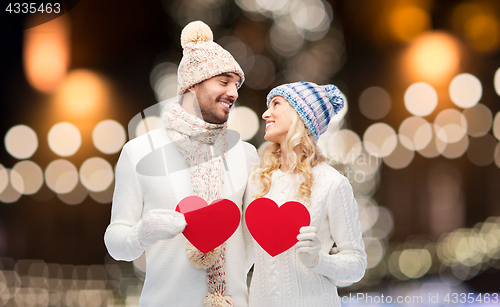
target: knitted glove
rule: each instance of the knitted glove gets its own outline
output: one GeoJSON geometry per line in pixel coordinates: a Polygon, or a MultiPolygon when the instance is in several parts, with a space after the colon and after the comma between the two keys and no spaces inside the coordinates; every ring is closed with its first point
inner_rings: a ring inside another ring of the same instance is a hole
{"type": "Polygon", "coordinates": [[[300,241],[295,244],[300,260],[306,267],[311,268],[317,265],[319,261],[319,253],[321,246],[321,242],[318,236],[316,227],[312,226],[305,226],[300,229],[300,233],[296,238],[300,241]]]}
{"type": "Polygon", "coordinates": [[[140,222],[138,233],[138,239],[140,244],[146,247],[148,247],[160,240],[170,239],[182,232],[187,224],[185,220],[184,215],[178,212],[164,209],[152,209],[145,213],[140,222]]]}

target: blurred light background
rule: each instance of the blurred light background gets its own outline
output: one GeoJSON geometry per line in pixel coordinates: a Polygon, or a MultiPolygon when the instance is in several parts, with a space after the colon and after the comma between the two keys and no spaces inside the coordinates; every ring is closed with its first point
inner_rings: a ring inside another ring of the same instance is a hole
{"type": "MultiPolygon", "coordinates": [[[[181,58],[180,31],[188,22],[201,19],[213,28],[215,41],[231,52],[246,73],[246,81],[239,92],[240,96],[230,115],[229,126],[258,148],[264,144],[265,124],[261,118],[268,90],[282,83],[300,81],[336,84],[346,97],[346,107],[333,120],[327,132],[318,141],[333,166],[350,179],[357,200],[368,258],[368,271],[358,284],[339,284],[339,294],[362,293],[393,295],[423,295],[455,293],[500,293],[500,79],[500,2],[493,0],[208,0],[168,0],[149,2],[81,0],[68,14],[22,32],[11,29],[7,19],[2,19],[1,96],[2,108],[0,130],[4,143],[0,155],[0,306],[137,306],[144,276],[140,264],[112,261],[104,248],[103,235],[109,222],[115,167],[121,148],[127,140],[161,127],[161,111],[165,100],[175,96],[177,85],[176,69],[181,58]]],[[[449,305],[442,302],[427,306],[449,305]]]]}

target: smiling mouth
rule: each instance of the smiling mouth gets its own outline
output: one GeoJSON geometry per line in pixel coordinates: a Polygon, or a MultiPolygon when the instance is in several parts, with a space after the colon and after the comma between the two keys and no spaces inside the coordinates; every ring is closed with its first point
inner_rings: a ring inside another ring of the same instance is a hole
{"type": "Polygon", "coordinates": [[[229,111],[232,105],[232,103],[228,103],[220,101],[218,102],[226,109],[228,110],[226,111],[229,111]]]}
{"type": "Polygon", "coordinates": [[[266,125],[266,129],[275,124],[273,123],[275,122],[268,122],[266,125]]]}

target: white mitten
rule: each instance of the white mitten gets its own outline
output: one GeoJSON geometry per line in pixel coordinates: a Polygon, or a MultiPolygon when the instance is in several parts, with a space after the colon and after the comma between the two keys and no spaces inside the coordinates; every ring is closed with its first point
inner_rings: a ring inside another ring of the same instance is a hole
{"type": "Polygon", "coordinates": [[[151,209],[142,218],[138,233],[138,239],[141,244],[148,247],[160,240],[170,239],[182,232],[187,224],[183,214],[175,211],[163,209],[151,209]]]}
{"type": "Polygon", "coordinates": [[[295,244],[300,260],[306,267],[311,268],[317,265],[319,261],[319,252],[321,248],[321,242],[318,236],[316,227],[312,226],[305,226],[300,229],[300,233],[296,238],[300,241],[295,244]]]}

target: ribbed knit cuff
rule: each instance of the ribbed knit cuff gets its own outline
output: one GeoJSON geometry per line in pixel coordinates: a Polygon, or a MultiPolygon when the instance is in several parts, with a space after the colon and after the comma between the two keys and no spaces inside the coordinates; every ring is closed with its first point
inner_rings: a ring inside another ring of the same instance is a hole
{"type": "Polygon", "coordinates": [[[140,221],[133,226],[130,231],[130,235],[129,239],[133,247],[139,250],[144,250],[148,248],[150,246],[143,245],[139,240],[139,231],[142,221],[141,219],[140,221]]]}
{"type": "Polygon", "coordinates": [[[319,255],[319,259],[318,264],[314,267],[310,268],[310,270],[321,275],[324,275],[326,271],[328,273],[331,263],[328,259],[329,254],[326,252],[322,250],[320,250],[319,255]]]}

